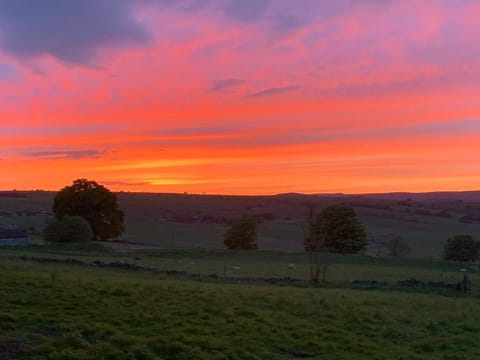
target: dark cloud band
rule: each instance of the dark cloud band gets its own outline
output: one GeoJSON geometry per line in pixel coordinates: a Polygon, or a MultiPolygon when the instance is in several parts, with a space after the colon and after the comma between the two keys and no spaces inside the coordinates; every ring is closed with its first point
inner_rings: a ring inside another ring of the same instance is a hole
{"type": "Polygon", "coordinates": [[[131,15],[132,0],[117,0],[113,1],[103,0],[88,1],[66,0],[44,0],[40,1],[18,0],[0,0],[0,31],[2,35],[0,44],[4,50],[15,56],[24,58],[46,55],[50,55],[62,61],[73,64],[92,65],[98,50],[103,47],[142,44],[148,42],[149,36],[145,29],[131,15]]]}

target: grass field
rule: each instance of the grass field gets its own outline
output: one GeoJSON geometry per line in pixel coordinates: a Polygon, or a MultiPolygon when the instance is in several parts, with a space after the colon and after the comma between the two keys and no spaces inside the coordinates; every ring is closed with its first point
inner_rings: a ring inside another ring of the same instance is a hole
{"type": "Polygon", "coordinates": [[[1,260],[0,265],[0,355],[7,359],[28,358],[39,359],[334,359],[480,359],[480,304],[479,299],[388,291],[308,288],[209,283],[167,279],[151,274],[1,260]]]}
{"type": "MultiPolygon", "coordinates": [[[[90,263],[99,260],[107,263],[117,261],[160,270],[173,270],[206,275],[211,274],[233,277],[288,277],[305,280],[309,279],[309,259],[307,254],[295,252],[207,250],[198,249],[186,250],[161,250],[126,247],[121,244],[106,244],[97,243],[84,245],[66,244],[19,247],[0,247],[0,258],[24,256],[38,258],[77,259],[90,263]]],[[[380,257],[357,255],[323,254],[321,261],[328,264],[327,281],[333,283],[340,283],[358,280],[396,281],[411,278],[428,281],[458,282],[463,278],[462,268],[467,268],[475,289],[480,297],[480,274],[477,269],[466,263],[427,259],[380,257]]]]}
{"type": "MultiPolygon", "coordinates": [[[[99,244],[83,245],[67,244],[4,248],[0,249],[0,257],[15,256],[25,256],[42,258],[79,259],[90,263],[96,260],[107,262],[119,261],[162,270],[170,270],[185,271],[192,273],[225,275],[241,277],[251,276],[264,277],[291,277],[299,279],[309,279],[309,257],[305,253],[272,251],[239,251],[217,250],[164,250],[127,248],[120,244],[99,244]]],[[[332,282],[347,282],[353,280],[368,280],[393,281],[414,278],[424,280],[454,282],[460,281],[463,275],[459,270],[469,266],[469,264],[439,260],[404,258],[374,257],[358,255],[347,255],[325,254],[322,258],[322,262],[328,264],[327,281],[332,282]]],[[[471,272],[471,279],[476,288],[480,287],[480,273],[471,272]]]]}

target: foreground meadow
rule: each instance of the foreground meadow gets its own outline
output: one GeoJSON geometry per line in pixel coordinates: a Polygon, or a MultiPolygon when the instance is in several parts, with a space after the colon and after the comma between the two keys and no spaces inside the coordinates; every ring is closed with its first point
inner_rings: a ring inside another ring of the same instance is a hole
{"type": "Polygon", "coordinates": [[[15,261],[2,259],[0,263],[0,358],[9,359],[295,359],[469,359],[480,358],[480,302],[476,298],[453,297],[431,294],[404,293],[393,291],[312,288],[196,282],[179,279],[169,279],[152,274],[15,261]]]}

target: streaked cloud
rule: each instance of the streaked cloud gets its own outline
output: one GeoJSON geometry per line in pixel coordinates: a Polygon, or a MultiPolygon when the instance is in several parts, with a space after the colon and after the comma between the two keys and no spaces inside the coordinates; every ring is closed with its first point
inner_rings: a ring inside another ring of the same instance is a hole
{"type": "Polygon", "coordinates": [[[213,84],[211,91],[224,91],[233,89],[245,84],[245,81],[240,79],[232,78],[226,78],[228,79],[224,79],[216,81],[213,84]]]}
{"type": "Polygon", "coordinates": [[[221,135],[230,134],[241,131],[243,128],[244,130],[246,126],[235,125],[231,124],[223,124],[219,125],[212,125],[192,127],[170,128],[164,129],[159,131],[159,134],[164,135],[187,136],[192,136],[215,135],[213,136],[221,135]]]}
{"type": "Polygon", "coordinates": [[[99,182],[103,185],[112,186],[122,186],[120,187],[128,186],[126,187],[135,186],[141,186],[150,185],[150,183],[148,182],[138,182],[120,181],[101,181],[99,182]]]}
{"type": "Polygon", "coordinates": [[[69,150],[65,151],[40,151],[25,153],[26,157],[50,158],[61,158],[74,159],[89,158],[93,158],[101,156],[103,152],[96,150],[69,150]]]}
{"type": "Polygon", "coordinates": [[[261,90],[257,92],[252,93],[245,96],[247,98],[260,98],[277,95],[283,94],[295,91],[299,89],[301,87],[298,85],[290,85],[292,86],[279,87],[269,88],[261,90]]]}

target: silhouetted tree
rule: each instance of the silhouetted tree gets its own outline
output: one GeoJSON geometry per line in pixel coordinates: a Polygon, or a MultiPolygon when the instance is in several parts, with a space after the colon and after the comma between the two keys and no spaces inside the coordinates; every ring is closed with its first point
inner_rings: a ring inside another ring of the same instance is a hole
{"type": "Polygon", "coordinates": [[[316,218],[313,227],[312,233],[314,238],[321,239],[323,249],[334,252],[341,253],[358,253],[366,249],[367,242],[365,230],[363,226],[357,218],[353,207],[346,205],[331,205],[321,211],[316,218]]]}
{"type": "Polygon", "coordinates": [[[228,249],[257,249],[257,221],[255,217],[245,215],[233,223],[224,235],[224,243],[228,249]]]}
{"type": "Polygon", "coordinates": [[[64,187],[61,191],[57,193],[54,200],[53,211],[58,220],[62,220],[64,216],[80,216],[86,220],[90,225],[93,231],[94,240],[106,240],[120,236],[124,231],[123,220],[124,222],[124,213],[119,208],[116,195],[103,186],[98,184],[94,181],[89,181],[85,179],[79,179],[74,181],[72,185],[64,187]]]}
{"type": "Polygon", "coordinates": [[[475,260],[479,257],[480,247],[480,242],[474,241],[471,235],[457,235],[452,239],[448,239],[445,245],[444,250],[444,258],[448,260],[465,261],[471,261],[475,260]]]}
{"type": "Polygon", "coordinates": [[[83,218],[79,216],[65,216],[60,220],[56,218],[49,222],[43,232],[44,240],[52,242],[86,242],[92,240],[93,236],[93,232],[89,223],[83,218]]]}

